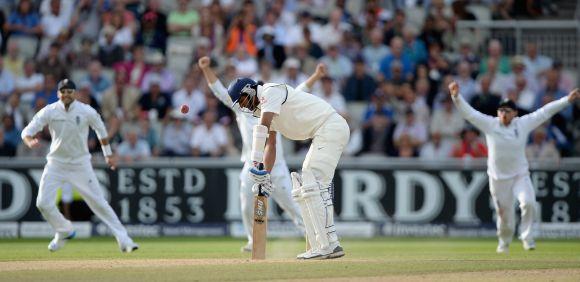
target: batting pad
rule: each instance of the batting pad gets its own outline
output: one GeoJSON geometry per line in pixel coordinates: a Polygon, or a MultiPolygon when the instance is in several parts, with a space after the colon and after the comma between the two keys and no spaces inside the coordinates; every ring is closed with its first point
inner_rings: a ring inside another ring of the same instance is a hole
{"type": "Polygon", "coordinates": [[[291,172],[292,186],[293,184],[292,195],[293,199],[298,203],[302,216],[306,234],[306,239],[311,247],[317,246],[315,238],[315,231],[314,226],[309,215],[308,209],[305,202],[302,199],[302,189],[301,191],[302,181],[301,176],[296,172],[291,172]]]}

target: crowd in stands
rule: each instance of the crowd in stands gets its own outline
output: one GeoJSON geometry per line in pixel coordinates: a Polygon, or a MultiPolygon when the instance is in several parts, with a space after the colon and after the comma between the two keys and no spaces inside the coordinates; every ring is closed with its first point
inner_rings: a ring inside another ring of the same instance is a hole
{"type": "MultiPolygon", "coordinates": [[[[524,52],[515,56],[506,56],[501,41],[489,37],[479,44],[470,37],[457,34],[456,23],[460,20],[479,20],[469,9],[473,3],[490,10],[494,18],[540,17],[542,13],[551,13],[552,7],[535,6],[518,9],[520,1],[419,0],[415,1],[279,0],[252,1],[214,0],[3,0],[0,5],[0,34],[2,50],[0,61],[0,156],[21,157],[45,157],[50,139],[47,129],[40,134],[44,149],[31,150],[23,146],[19,133],[38,110],[58,100],[56,86],[59,80],[69,78],[76,82],[78,100],[91,105],[101,113],[120,159],[129,162],[155,157],[222,157],[239,155],[241,139],[232,113],[213,96],[197,66],[197,60],[204,55],[212,57],[212,65],[226,86],[238,76],[247,76],[260,81],[286,83],[294,87],[307,79],[318,63],[325,63],[329,73],[315,85],[311,92],[327,101],[348,120],[351,130],[351,139],[344,154],[351,156],[419,157],[425,159],[460,158],[478,158],[487,156],[485,141],[476,129],[468,125],[456,110],[446,89],[450,81],[457,80],[463,96],[472,106],[483,113],[495,116],[498,102],[507,96],[517,102],[521,116],[567,94],[575,85],[575,80],[563,67],[561,60],[544,56],[537,41],[525,42],[524,52]],[[408,15],[409,8],[423,11],[424,19],[419,23],[408,15]],[[185,115],[178,111],[182,104],[188,104],[191,110],[185,115]]],[[[580,106],[574,104],[532,133],[526,153],[529,158],[554,159],[570,156],[580,156],[580,106]]],[[[308,142],[288,142],[285,149],[287,155],[302,154],[308,147],[308,142]]],[[[95,133],[89,135],[90,151],[98,154],[100,150],[95,133]]]]}

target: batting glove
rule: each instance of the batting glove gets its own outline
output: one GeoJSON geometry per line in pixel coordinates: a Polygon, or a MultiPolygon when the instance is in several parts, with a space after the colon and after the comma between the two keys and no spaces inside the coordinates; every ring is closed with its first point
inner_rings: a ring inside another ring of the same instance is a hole
{"type": "Polygon", "coordinates": [[[263,184],[267,183],[271,183],[270,174],[268,171],[259,169],[260,168],[253,167],[251,168],[250,169],[250,178],[256,183],[263,184]]]}
{"type": "Polygon", "coordinates": [[[252,192],[256,195],[260,194],[260,193],[267,197],[269,197],[273,191],[273,186],[269,181],[268,183],[264,183],[260,184],[261,183],[255,183],[252,187],[252,192]]]}

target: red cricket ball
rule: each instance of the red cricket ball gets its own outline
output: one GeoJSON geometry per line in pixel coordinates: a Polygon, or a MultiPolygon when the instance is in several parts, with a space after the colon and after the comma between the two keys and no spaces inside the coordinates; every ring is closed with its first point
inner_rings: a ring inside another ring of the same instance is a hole
{"type": "Polygon", "coordinates": [[[182,106],[181,104],[181,110],[180,108],[181,113],[186,114],[189,112],[189,107],[187,105],[183,104],[182,106]]]}

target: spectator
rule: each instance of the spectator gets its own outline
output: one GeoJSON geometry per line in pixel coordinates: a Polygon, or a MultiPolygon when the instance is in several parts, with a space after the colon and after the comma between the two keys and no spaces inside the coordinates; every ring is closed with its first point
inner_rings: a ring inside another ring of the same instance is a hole
{"type": "Polygon", "coordinates": [[[451,154],[452,147],[450,142],[446,142],[442,137],[440,133],[436,131],[432,131],[431,135],[431,139],[424,145],[422,147],[419,154],[421,159],[430,160],[440,160],[450,158],[451,154]]]}
{"type": "Polygon", "coordinates": [[[178,0],[177,2],[178,6],[177,10],[170,12],[168,19],[168,27],[169,33],[173,36],[181,36],[190,37],[192,30],[199,22],[199,15],[195,9],[190,9],[189,5],[190,1],[188,0],[178,0]]]}
{"type": "Polygon", "coordinates": [[[140,45],[132,46],[132,53],[131,60],[122,62],[115,65],[115,69],[123,69],[127,74],[127,83],[132,86],[140,89],[143,84],[143,80],[146,74],[151,68],[145,62],[144,47],[140,45]]]}
{"type": "Polygon", "coordinates": [[[508,98],[513,101],[515,101],[518,108],[518,113],[521,114],[530,112],[534,110],[536,99],[536,93],[530,90],[527,86],[527,82],[526,78],[522,75],[517,75],[519,76],[515,76],[515,88],[509,90],[508,98]]]}
{"type": "Polygon", "coordinates": [[[427,64],[429,71],[429,79],[437,83],[441,81],[444,76],[450,73],[450,67],[449,63],[442,53],[442,46],[436,43],[430,44],[428,49],[429,55],[427,62],[427,64]]]}
{"type": "Polygon", "coordinates": [[[145,140],[150,148],[151,154],[154,156],[159,156],[160,152],[159,143],[159,137],[160,139],[159,132],[156,126],[152,126],[152,125],[148,117],[144,115],[140,115],[138,122],[139,131],[140,133],[139,138],[145,140]]]}
{"type": "Polygon", "coordinates": [[[426,103],[425,97],[418,97],[413,89],[409,83],[405,83],[400,87],[400,91],[402,91],[402,104],[405,109],[411,109],[414,113],[416,119],[420,122],[425,124],[429,124],[430,113],[429,108],[426,103]]]}
{"type": "Polygon", "coordinates": [[[379,89],[371,98],[371,103],[365,114],[362,127],[363,133],[363,147],[361,153],[363,154],[376,155],[394,155],[395,151],[393,143],[393,135],[395,124],[392,119],[393,115],[392,111],[385,104],[385,96],[379,89]]]}
{"type": "Polygon", "coordinates": [[[526,80],[527,89],[528,87],[532,92],[536,93],[540,90],[540,86],[539,79],[536,77],[528,70],[526,68],[523,57],[518,55],[513,57],[511,61],[512,63],[511,68],[512,66],[512,73],[507,76],[510,81],[505,84],[509,85],[507,89],[511,89],[515,88],[515,83],[516,77],[524,77],[526,80]]]}
{"type": "Polygon", "coordinates": [[[328,47],[326,55],[320,58],[320,62],[327,66],[329,76],[336,80],[342,85],[344,79],[351,75],[353,70],[352,62],[345,56],[338,52],[338,46],[332,45],[328,47]]]}
{"type": "Polygon", "coordinates": [[[392,69],[392,65],[395,63],[401,64],[402,68],[402,72],[404,79],[412,78],[413,74],[413,70],[414,66],[411,60],[403,51],[403,45],[404,43],[401,37],[396,36],[391,41],[391,48],[390,46],[391,53],[382,59],[380,63],[380,71],[384,79],[390,80],[393,78],[392,69]]]}
{"type": "Polygon", "coordinates": [[[471,76],[471,69],[469,63],[466,61],[460,61],[457,67],[457,75],[453,78],[458,84],[462,92],[462,95],[466,101],[470,101],[477,93],[477,85],[475,81],[471,76]]]}
{"type": "Polygon", "coordinates": [[[255,80],[253,81],[272,82],[277,82],[281,83],[283,82],[282,77],[278,75],[278,74],[274,69],[273,71],[273,66],[270,62],[265,60],[261,60],[259,63],[259,73],[256,74],[251,78],[255,80]]]}
{"type": "Polygon", "coordinates": [[[386,57],[390,54],[390,50],[388,46],[383,43],[383,34],[380,29],[376,28],[371,31],[370,36],[370,44],[364,46],[362,51],[362,55],[365,59],[366,65],[370,67],[370,72],[374,75],[378,74],[380,69],[380,63],[382,59],[386,57]]]}
{"type": "Polygon", "coordinates": [[[46,57],[39,62],[38,67],[38,71],[44,75],[50,74],[54,75],[56,80],[61,80],[68,77],[68,73],[66,64],[62,60],[59,56],[60,49],[60,45],[57,43],[52,43],[49,48],[49,50],[46,57]]]}
{"type": "Polygon", "coordinates": [[[547,134],[544,128],[540,127],[532,132],[532,141],[526,148],[526,157],[530,160],[540,160],[544,161],[549,160],[560,160],[560,154],[556,148],[553,142],[547,139],[547,134]]]}
{"type": "Polygon", "coordinates": [[[299,60],[301,67],[301,72],[304,73],[313,73],[315,70],[317,65],[317,61],[314,57],[309,54],[308,50],[308,46],[305,42],[301,42],[294,47],[294,52],[295,58],[299,60]]]}
{"type": "Polygon", "coordinates": [[[282,65],[286,59],[286,55],[284,47],[280,45],[275,43],[275,31],[273,27],[269,26],[265,26],[260,29],[263,32],[261,32],[263,40],[263,46],[258,52],[258,59],[262,60],[266,60],[273,64],[276,69],[281,69],[282,65]]]}
{"type": "Polygon", "coordinates": [[[479,71],[479,67],[480,59],[473,50],[471,40],[467,38],[465,39],[461,38],[460,41],[458,59],[459,62],[464,61],[469,64],[469,72],[472,77],[476,77],[476,76],[479,71]]]}
{"type": "Polygon", "coordinates": [[[485,145],[479,140],[479,132],[475,127],[468,126],[462,130],[461,135],[461,141],[455,144],[451,155],[455,158],[482,158],[487,157],[487,149],[485,145]]]}
{"type": "Polygon", "coordinates": [[[97,54],[93,47],[93,40],[85,37],[81,39],[81,43],[79,48],[70,54],[73,69],[88,69],[88,67],[93,60],[98,59],[97,54]]]}
{"type": "Polygon", "coordinates": [[[102,115],[104,120],[107,121],[114,117],[120,119],[120,121],[130,121],[137,117],[138,111],[138,102],[141,96],[138,89],[135,88],[130,85],[126,84],[127,76],[126,72],[122,69],[115,70],[114,80],[114,84],[104,92],[101,103],[102,105],[102,115]]]}
{"type": "Polygon", "coordinates": [[[486,115],[495,116],[497,115],[497,108],[501,100],[499,95],[495,93],[492,93],[490,88],[491,84],[491,79],[490,75],[484,75],[480,82],[480,93],[473,97],[470,101],[471,106],[478,111],[486,115]]]}
{"type": "Polygon", "coordinates": [[[5,143],[10,147],[18,148],[19,145],[22,141],[20,136],[21,134],[21,128],[17,128],[15,124],[14,119],[11,115],[5,115],[2,119],[2,126],[4,134],[4,143],[5,143]]]}
{"type": "Polygon", "coordinates": [[[182,88],[173,94],[171,98],[172,100],[172,107],[175,109],[179,109],[181,105],[189,105],[189,112],[185,115],[188,121],[196,122],[200,120],[200,113],[205,110],[206,106],[206,99],[204,94],[200,88],[199,81],[199,77],[195,77],[191,75],[187,75],[184,80],[182,88]]]}
{"type": "Polygon", "coordinates": [[[174,109],[169,115],[170,117],[170,122],[163,128],[161,136],[162,138],[161,146],[162,155],[171,157],[174,156],[179,156],[181,157],[190,156],[191,152],[190,146],[190,142],[192,134],[192,128],[190,123],[185,121],[185,115],[174,109]]]}
{"type": "MultiPolygon", "coordinates": [[[[9,97],[7,102],[4,108],[4,115],[10,115],[13,119],[14,125],[17,129],[21,130],[24,128],[25,124],[28,120],[28,112],[23,109],[20,104],[20,95],[14,94],[9,97]]],[[[0,113],[2,110],[0,108],[0,113]]]]}
{"type": "Polygon", "coordinates": [[[124,57],[124,49],[116,43],[114,42],[115,32],[114,27],[110,26],[104,26],[102,32],[104,37],[104,41],[100,43],[98,54],[98,60],[106,67],[112,67],[115,63],[123,61],[124,57]]]}
{"type": "Polygon", "coordinates": [[[42,90],[36,93],[33,101],[33,105],[36,110],[40,110],[44,106],[58,101],[57,90],[57,82],[54,75],[50,74],[46,74],[44,77],[44,82],[42,90]]]}
{"type": "Polygon", "coordinates": [[[231,63],[235,66],[237,75],[241,77],[248,77],[254,74],[258,71],[258,64],[256,58],[247,53],[244,47],[240,46],[233,57],[231,59],[231,63]]]}
{"type": "Polygon", "coordinates": [[[426,124],[416,118],[415,114],[412,109],[408,109],[405,114],[405,117],[403,121],[397,124],[395,131],[393,135],[393,141],[396,147],[400,147],[402,141],[401,138],[404,135],[408,135],[410,144],[416,151],[424,143],[427,141],[427,128],[426,124]]]}
{"type": "MultiPolygon", "coordinates": [[[[141,91],[146,92],[150,91],[150,80],[154,77],[161,78],[160,83],[161,90],[166,93],[171,93],[175,88],[175,83],[176,83],[174,74],[170,70],[166,68],[165,61],[165,57],[160,53],[156,52],[151,54],[148,58],[151,68],[146,73],[143,78],[141,86],[141,91]]],[[[135,69],[132,70],[135,72],[135,69]]]]}
{"type": "Polygon", "coordinates": [[[368,101],[372,93],[374,93],[377,87],[376,83],[373,77],[366,72],[365,63],[364,59],[362,57],[358,57],[355,61],[353,74],[346,80],[345,86],[343,89],[343,94],[347,101],[368,101]]]}
{"type": "MultiPolygon", "coordinates": [[[[552,70],[557,74],[558,80],[558,84],[559,88],[563,91],[567,93],[571,92],[576,86],[576,84],[575,80],[570,73],[564,71],[563,69],[563,65],[562,61],[558,60],[554,60],[551,71],[552,70]]],[[[542,80],[544,86],[545,84],[546,77],[544,74],[544,76],[542,80]]],[[[545,74],[549,73],[550,71],[549,69],[545,74]]]]}
{"type": "Polygon", "coordinates": [[[293,87],[297,87],[302,82],[306,81],[307,77],[304,73],[300,72],[300,63],[297,59],[293,58],[288,58],[283,65],[283,69],[284,73],[282,74],[281,81],[293,87]]]}
{"type": "MultiPolygon", "coordinates": [[[[209,43],[207,47],[209,51],[214,50],[217,52],[221,53],[224,47],[224,29],[220,22],[212,16],[210,8],[202,8],[200,18],[200,23],[194,28],[193,32],[194,38],[207,38],[209,43]]],[[[192,61],[196,61],[203,56],[198,56],[192,61]]]]}
{"type": "Polygon", "coordinates": [[[22,75],[23,69],[24,60],[20,53],[20,47],[17,41],[9,38],[7,45],[7,52],[4,58],[4,68],[11,72],[14,77],[18,77],[22,75]]]}
{"type": "Polygon", "coordinates": [[[20,95],[20,99],[21,105],[28,109],[32,109],[32,103],[35,97],[35,93],[41,91],[42,87],[43,87],[44,77],[41,73],[36,72],[34,59],[29,59],[24,62],[23,71],[23,75],[16,78],[15,85],[15,92],[20,95]]]}
{"type": "Polygon", "coordinates": [[[484,57],[480,66],[480,71],[479,69],[480,74],[486,74],[488,71],[488,59],[491,58],[496,60],[498,67],[498,71],[503,74],[507,74],[511,72],[510,65],[510,61],[508,57],[502,54],[502,46],[499,40],[493,38],[488,44],[488,56],[484,57]]]}
{"type": "Polygon", "coordinates": [[[491,80],[490,91],[497,94],[501,97],[505,97],[507,95],[507,91],[512,87],[512,82],[510,78],[509,74],[503,74],[497,70],[497,60],[493,58],[488,58],[487,61],[488,72],[487,73],[491,80]]]}
{"type": "Polygon", "coordinates": [[[412,26],[408,25],[403,28],[403,32],[402,37],[404,41],[403,53],[407,55],[415,65],[419,64],[426,63],[427,59],[427,49],[425,44],[422,40],[417,38],[417,30],[412,26]]]}
{"type": "Polygon", "coordinates": [[[523,57],[523,61],[525,65],[526,70],[536,79],[537,79],[544,75],[552,66],[552,59],[546,56],[539,54],[537,44],[534,42],[530,41],[525,43],[525,56],[523,57]]]}
{"type": "Polygon", "coordinates": [[[224,154],[228,139],[225,128],[220,124],[216,123],[217,113],[212,111],[207,111],[202,114],[203,123],[194,128],[191,140],[192,156],[211,157],[220,157],[224,154]]]}
{"type": "MultiPolygon", "coordinates": [[[[539,91],[536,97],[535,106],[535,110],[550,102],[558,99],[563,97],[567,95],[559,86],[559,79],[558,72],[554,70],[551,70],[546,73],[546,80],[544,88],[539,91]]],[[[561,112],[561,113],[569,117],[571,113],[571,108],[568,108],[561,112]]]]}
{"type": "Polygon", "coordinates": [[[303,43],[307,46],[308,52],[309,55],[317,59],[320,59],[324,54],[324,52],[320,46],[317,42],[313,41],[312,36],[312,27],[304,27],[302,31],[303,35],[303,43]]]}
{"type": "Polygon", "coordinates": [[[316,93],[315,95],[323,99],[334,108],[337,113],[346,118],[348,117],[348,113],[345,100],[343,96],[338,92],[335,89],[332,78],[328,76],[321,77],[322,91],[316,93]]]}
{"type": "Polygon", "coordinates": [[[95,60],[90,63],[88,69],[88,73],[84,79],[80,82],[88,82],[91,86],[91,92],[95,97],[99,103],[101,103],[104,92],[112,86],[111,82],[103,72],[102,66],[100,62],[95,60]]]}
{"type": "Polygon", "coordinates": [[[43,38],[41,43],[40,52],[42,54],[44,54],[46,49],[48,49],[51,43],[56,39],[59,34],[63,33],[67,33],[69,28],[71,15],[62,9],[61,0],[50,0],[50,5],[49,12],[44,14],[41,19],[42,30],[43,32],[43,38]]]}
{"type": "MultiPolygon", "coordinates": [[[[91,92],[91,86],[88,82],[84,81],[86,82],[81,82],[78,87],[78,89],[76,93],[77,97],[77,100],[81,102],[89,105],[94,108],[97,112],[101,113],[101,107],[98,103],[94,97],[91,92]]],[[[95,135],[95,146],[99,143],[96,134],[95,135]]]]}
{"type": "Polygon", "coordinates": [[[5,137],[4,130],[1,126],[0,129],[0,157],[15,157],[17,152],[17,147],[12,144],[11,142],[6,140],[5,137]]]}
{"type": "Polygon", "coordinates": [[[4,28],[0,28],[1,29],[5,29],[6,34],[10,34],[10,41],[14,41],[16,45],[20,46],[22,51],[22,55],[27,58],[31,58],[35,55],[38,42],[37,38],[42,34],[42,28],[40,22],[41,21],[40,17],[33,9],[33,3],[29,0],[20,0],[16,9],[12,11],[4,28]]]}
{"type": "MultiPolygon", "coordinates": [[[[102,46],[108,45],[106,36],[112,36],[111,44],[117,45],[123,48],[123,50],[129,51],[135,40],[134,37],[134,26],[130,22],[134,20],[129,21],[124,17],[122,12],[117,12],[113,11],[110,18],[109,22],[105,24],[101,30],[99,37],[99,45],[102,46]]],[[[132,17],[132,14],[128,14],[132,17]]]]}
{"type": "Polygon", "coordinates": [[[442,139],[444,143],[455,143],[461,131],[464,127],[465,123],[462,117],[455,108],[448,94],[442,101],[442,107],[434,110],[431,120],[430,125],[430,131],[433,136],[437,132],[438,137],[442,139]]]}
{"type": "Polygon", "coordinates": [[[5,102],[6,102],[8,98],[14,89],[14,81],[15,79],[12,73],[4,67],[4,61],[2,57],[0,57],[0,86],[1,84],[0,91],[0,103],[5,102]]]}
{"type": "Polygon", "coordinates": [[[231,55],[237,52],[241,48],[245,50],[248,54],[252,56],[256,56],[258,51],[254,39],[256,28],[255,24],[247,21],[249,20],[244,18],[241,14],[234,17],[227,33],[227,36],[225,48],[225,52],[227,55],[231,55]]]}
{"type": "Polygon", "coordinates": [[[396,157],[405,158],[410,158],[419,157],[418,145],[415,144],[414,141],[413,137],[406,133],[403,133],[395,143],[396,151],[395,155],[396,157]]]}
{"type": "Polygon", "coordinates": [[[151,75],[149,81],[150,79],[150,90],[142,95],[139,101],[141,111],[147,111],[151,115],[153,120],[164,119],[167,112],[170,108],[171,104],[171,100],[168,94],[162,91],[161,84],[162,77],[151,75]]]}
{"type": "MultiPolygon", "coordinates": [[[[402,36],[404,27],[406,23],[406,16],[404,10],[399,9],[394,12],[393,19],[391,23],[384,25],[384,34],[383,38],[385,44],[392,44],[394,38],[402,36]]],[[[431,42],[429,41],[424,41],[425,42],[431,42]]],[[[427,22],[424,23],[427,25],[427,22]]]]}
{"type": "Polygon", "coordinates": [[[320,28],[320,36],[316,42],[324,49],[340,44],[343,41],[344,33],[351,30],[351,26],[347,23],[342,21],[343,11],[339,8],[334,8],[329,17],[328,23],[320,28]]]}
{"type": "Polygon", "coordinates": [[[133,128],[128,130],[125,135],[124,141],[119,145],[117,149],[117,153],[120,158],[123,162],[130,163],[137,161],[143,160],[149,158],[151,155],[150,147],[145,140],[139,138],[137,130],[133,128]]]}
{"type": "Polygon", "coordinates": [[[159,0],[148,1],[147,7],[140,19],[140,27],[136,41],[138,45],[142,45],[153,51],[156,51],[165,54],[167,43],[168,32],[167,25],[167,16],[159,10],[159,0]]]}

